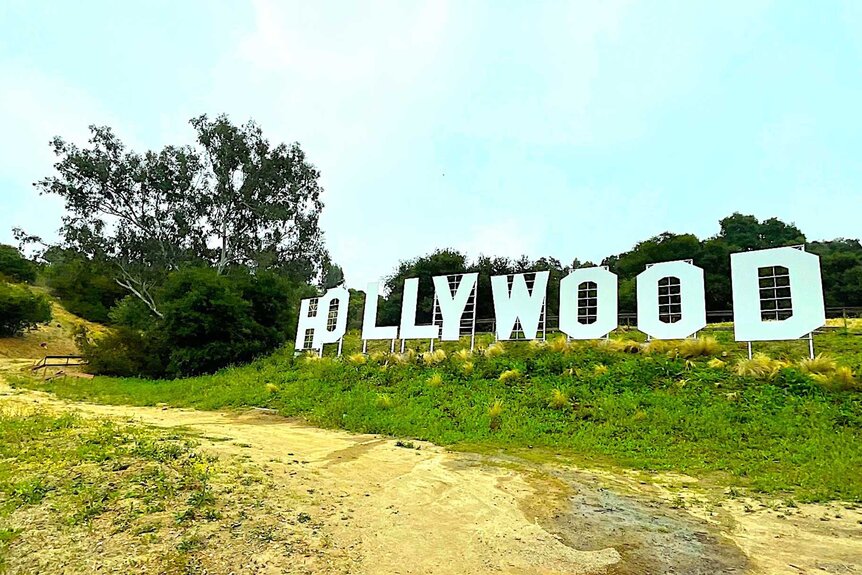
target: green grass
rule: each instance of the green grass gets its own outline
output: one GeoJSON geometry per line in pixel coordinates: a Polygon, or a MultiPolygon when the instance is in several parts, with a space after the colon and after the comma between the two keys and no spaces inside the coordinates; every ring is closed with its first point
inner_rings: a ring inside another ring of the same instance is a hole
{"type": "MultiPolygon", "coordinates": [[[[158,403],[203,409],[257,406],[272,408],[287,416],[300,416],[314,424],[423,440],[467,449],[519,449],[529,446],[588,465],[613,465],[648,471],[673,471],[691,474],[721,485],[810,501],[831,500],[862,502],[862,393],[831,390],[791,363],[807,354],[807,342],[759,344],[755,348],[780,361],[773,374],[760,379],[738,375],[733,365],[744,355],[744,347],[731,341],[732,332],[714,331],[718,345],[655,344],[648,351],[630,343],[555,345],[507,344],[503,353],[456,355],[458,345],[446,344],[447,358],[428,366],[421,355],[393,358],[377,352],[366,361],[295,358],[289,349],[246,366],[227,369],[214,375],[171,381],[106,378],[50,381],[19,380],[14,384],[51,391],[64,398],[116,404],[153,405],[158,403]],[[724,367],[707,367],[710,355],[691,355],[697,347],[724,360],[724,367]]],[[[833,331],[816,337],[817,348],[858,374],[862,369],[862,337],[833,331]]],[[[616,334],[617,339],[643,341],[641,334],[629,331],[616,334]]],[[[345,356],[353,353],[359,345],[353,333],[345,344],[345,356]]]]}
{"type": "Polygon", "coordinates": [[[70,535],[79,527],[86,530],[96,519],[118,531],[133,529],[149,514],[175,508],[179,514],[203,513],[215,503],[209,494],[209,460],[196,451],[193,440],[183,436],[140,426],[122,425],[106,420],[85,419],[75,415],[26,410],[5,405],[0,408],[0,560],[0,573],[6,568],[9,545],[28,534],[29,529],[44,529],[39,518],[47,514],[53,529],[70,535]]]}

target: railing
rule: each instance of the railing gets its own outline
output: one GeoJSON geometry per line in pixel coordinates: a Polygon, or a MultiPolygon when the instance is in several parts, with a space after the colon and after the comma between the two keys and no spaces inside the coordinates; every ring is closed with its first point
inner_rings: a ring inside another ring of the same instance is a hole
{"type": "Polygon", "coordinates": [[[47,374],[48,368],[60,368],[79,367],[83,366],[87,363],[81,355],[70,355],[58,356],[48,355],[39,360],[32,366],[31,371],[36,372],[41,369],[43,370],[43,379],[47,374]]]}

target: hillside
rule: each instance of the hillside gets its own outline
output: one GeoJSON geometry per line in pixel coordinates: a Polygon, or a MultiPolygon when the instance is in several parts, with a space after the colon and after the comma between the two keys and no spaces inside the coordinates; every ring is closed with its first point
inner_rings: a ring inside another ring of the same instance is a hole
{"type": "MultiPolygon", "coordinates": [[[[89,331],[97,333],[103,331],[104,327],[76,316],[67,311],[57,299],[51,298],[52,320],[49,324],[40,326],[34,330],[26,332],[21,336],[0,338],[0,359],[27,359],[36,360],[48,355],[66,355],[79,353],[74,341],[74,334],[76,327],[84,325],[89,331]]],[[[30,288],[36,290],[40,288],[30,288]]]]}

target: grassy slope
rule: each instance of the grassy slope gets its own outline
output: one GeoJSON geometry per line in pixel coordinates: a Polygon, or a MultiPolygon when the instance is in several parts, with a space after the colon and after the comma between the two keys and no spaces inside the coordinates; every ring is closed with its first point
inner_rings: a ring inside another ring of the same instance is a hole
{"type": "MultiPolygon", "coordinates": [[[[52,299],[52,321],[18,337],[0,337],[0,359],[38,359],[48,355],[72,355],[78,353],[74,340],[73,334],[76,327],[82,325],[86,326],[91,333],[99,333],[106,328],[78,317],[65,310],[59,303],[52,299]]],[[[47,293],[43,288],[28,286],[33,290],[47,293]]]]}
{"type": "MultiPolygon", "coordinates": [[[[605,346],[582,344],[565,351],[525,344],[509,345],[499,357],[480,354],[461,360],[452,354],[437,365],[425,365],[420,359],[398,362],[382,357],[372,361],[294,358],[288,350],[246,366],[228,369],[214,375],[171,381],[107,378],[45,382],[19,380],[15,384],[45,389],[71,399],[142,405],[161,403],[205,409],[246,406],[271,407],[288,416],[301,416],[318,425],[425,439],[441,444],[483,449],[535,447],[594,465],[612,464],[650,471],[670,470],[688,473],[726,485],[808,500],[862,500],[862,393],[828,390],[794,368],[782,368],[775,377],[760,380],[736,375],[730,367],[745,348],[730,341],[730,332],[716,332],[727,367],[707,367],[707,357],[685,360],[663,353],[624,353],[605,346]],[[566,399],[557,409],[549,405],[555,389],[566,399]],[[511,369],[519,372],[503,383],[499,375],[511,369]],[[503,410],[496,418],[489,407],[497,401],[503,410]],[[472,374],[463,366],[467,361],[473,365],[472,374]]],[[[816,336],[818,351],[828,351],[859,374],[862,364],[862,336],[835,332],[816,336]]],[[[807,351],[804,341],[757,345],[775,357],[801,357],[807,351]]],[[[345,350],[358,348],[355,334],[345,343],[345,350]]]]}

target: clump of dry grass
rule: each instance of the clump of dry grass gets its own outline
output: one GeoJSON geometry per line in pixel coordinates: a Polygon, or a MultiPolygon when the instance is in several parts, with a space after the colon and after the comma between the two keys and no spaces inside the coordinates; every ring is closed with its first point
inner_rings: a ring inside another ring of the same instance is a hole
{"type": "Polygon", "coordinates": [[[520,370],[516,369],[510,369],[502,372],[498,378],[500,382],[505,383],[511,383],[517,381],[521,378],[521,374],[520,370]]]}
{"type": "Polygon", "coordinates": [[[833,391],[862,391],[862,384],[858,381],[850,368],[846,366],[837,366],[833,372],[827,374],[815,373],[811,373],[811,377],[821,385],[833,391]]]}
{"type": "Polygon", "coordinates": [[[835,372],[838,367],[836,361],[831,357],[822,353],[813,358],[800,359],[797,365],[802,372],[811,375],[817,375],[828,376],[835,372]]]}
{"type": "Polygon", "coordinates": [[[505,345],[501,342],[495,342],[490,345],[485,349],[484,353],[486,357],[497,357],[505,354],[505,345]]]}
{"type": "Polygon", "coordinates": [[[608,339],[600,341],[600,345],[612,351],[626,353],[639,353],[641,350],[641,345],[639,342],[629,339],[608,339]]]}
{"type": "Polygon", "coordinates": [[[571,346],[569,341],[566,336],[560,336],[555,338],[554,338],[548,342],[547,346],[551,351],[559,353],[564,353],[570,350],[571,346]]]}
{"type": "Polygon", "coordinates": [[[442,349],[439,348],[433,351],[429,351],[421,354],[421,358],[424,365],[428,366],[432,366],[437,365],[445,360],[447,356],[446,352],[442,349]]]}
{"type": "Polygon", "coordinates": [[[471,350],[466,348],[462,348],[452,354],[453,359],[460,361],[467,361],[471,359],[473,354],[471,350]]]}
{"type": "Polygon", "coordinates": [[[388,363],[395,365],[405,365],[415,363],[417,355],[415,351],[411,349],[407,349],[404,353],[400,353],[390,354],[388,358],[388,363]]]}
{"type": "Polygon", "coordinates": [[[761,379],[770,378],[776,375],[780,368],[786,365],[782,362],[771,358],[763,353],[755,353],[751,359],[744,358],[738,360],[735,366],[735,371],[737,375],[757,378],[761,379]]]}
{"type": "Polygon", "coordinates": [[[502,400],[496,399],[488,409],[488,413],[490,420],[490,427],[492,430],[496,430],[500,428],[502,420],[502,415],[504,411],[504,406],[502,400]]]}
{"type": "Polygon", "coordinates": [[[726,362],[725,362],[718,358],[712,358],[707,362],[707,366],[714,369],[720,369],[726,367],[726,362]]]}
{"type": "Polygon", "coordinates": [[[722,350],[720,343],[713,337],[707,336],[694,339],[687,339],[682,341],[678,348],[678,356],[687,359],[703,356],[712,356],[719,355],[722,350]]]}
{"type": "Polygon", "coordinates": [[[375,363],[383,363],[387,360],[388,354],[385,352],[377,351],[370,354],[369,360],[375,363]]]}
{"type": "Polygon", "coordinates": [[[364,365],[367,361],[367,357],[362,353],[355,353],[346,357],[348,362],[354,365],[364,365]]]}
{"type": "Polygon", "coordinates": [[[666,340],[659,340],[653,339],[641,346],[642,352],[647,354],[656,353],[666,353],[674,348],[673,342],[666,340]]]}
{"type": "Polygon", "coordinates": [[[545,340],[539,339],[531,339],[533,340],[529,340],[528,344],[531,348],[536,349],[541,349],[545,347],[546,347],[547,343],[545,340]]]}
{"type": "Polygon", "coordinates": [[[471,361],[466,361],[461,364],[460,369],[463,374],[469,376],[474,372],[474,363],[471,361]]]}
{"type": "Polygon", "coordinates": [[[561,409],[569,405],[569,396],[563,391],[556,388],[552,390],[551,395],[549,401],[549,407],[556,409],[561,409]]]}
{"type": "Polygon", "coordinates": [[[428,386],[433,388],[437,388],[443,385],[443,376],[439,373],[435,372],[430,377],[427,382],[428,386]]]}
{"type": "Polygon", "coordinates": [[[387,394],[378,394],[375,402],[377,407],[381,409],[388,409],[392,407],[394,403],[391,397],[387,394]]]}

